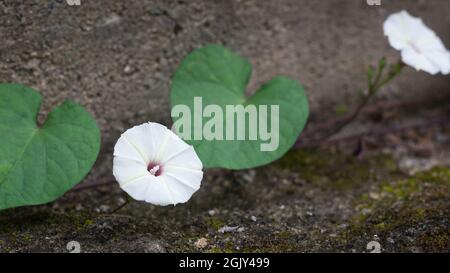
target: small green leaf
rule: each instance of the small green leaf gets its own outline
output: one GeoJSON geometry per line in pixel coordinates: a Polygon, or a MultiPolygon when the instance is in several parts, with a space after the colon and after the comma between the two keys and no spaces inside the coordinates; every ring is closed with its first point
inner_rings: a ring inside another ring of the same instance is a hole
{"type": "Polygon", "coordinates": [[[385,57],[383,57],[379,60],[379,64],[378,65],[380,70],[383,70],[387,64],[387,61],[385,57]]]}
{"type": "Polygon", "coordinates": [[[53,201],[82,180],[92,167],[97,157],[100,146],[100,134],[97,124],[90,114],[81,106],[73,102],[66,102],[51,111],[45,124],[40,128],[35,124],[40,107],[41,95],[32,89],[18,84],[0,84],[0,209],[4,209],[17,206],[42,204],[53,201]]]}
{"type": "MultiPolygon", "coordinates": [[[[191,112],[191,120],[194,120],[194,114],[195,109],[194,98],[202,97],[203,109],[210,105],[218,105],[224,114],[223,122],[230,118],[226,113],[226,106],[254,106],[258,109],[266,104],[270,116],[271,107],[275,105],[279,106],[279,145],[272,151],[262,151],[261,144],[269,142],[258,136],[256,140],[249,137],[249,121],[246,117],[246,140],[240,140],[236,138],[232,140],[224,138],[227,132],[223,132],[224,140],[191,139],[187,141],[194,146],[205,167],[221,167],[231,169],[243,169],[267,164],[281,157],[292,147],[305,125],[309,114],[308,103],[303,87],[296,81],[283,77],[276,77],[266,83],[252,96],[247,98],[245,92],[251,73],[251,66],[249,62],[222,46],[216,45],[208,45],[193,52],[186,57],[178,68],[174,76],[171,89],[171,101],[172,107],[179,105],[187,105],[191,112]]],[[[192,135],[202,129],[192,124],[192,135]]],[[[203,126],[212,117],[202,117],[203,126]]],[[[173,117],[175,123],[182,117],[173,117]]],[[[267,120],[269,131],[273,129],[267,120]]]]}
{"type": "Polygon", "coordinates": [[[349,109],[347,105],[342,103],[335,106],[335,112],[336,116],[342,116],[348,113],[349,111],[349,109]]]}
{"type": "Polygon", "coordinates": [[[400,73],[403,67],[402,63],[400,62],[397,63],[391,66],[390,73],[392,75],[396,75],[400,73]]]}

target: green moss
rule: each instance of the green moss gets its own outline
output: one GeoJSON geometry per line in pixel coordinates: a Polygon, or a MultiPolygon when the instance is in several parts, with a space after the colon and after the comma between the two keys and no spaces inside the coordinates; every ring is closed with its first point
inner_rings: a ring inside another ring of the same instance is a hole
{"type": "Polygon", "coordinates": [[[387,156],[374,156],[369,159],[360,160],[350,154],[346,154],[333,150],[326,150],[324,149],[314,150],[304,149],[290,152],[275,164],[277,168],[286,169],[298,173],[303,179],[321,186],[324,188],[341,189],[345,190],[350,189],[361,183],[366,183],[371,180],[377,180],[383,176],[391,176],[397,174],[397,165],[391,157],[387,156]]]}
{"type": "Polygon", "coordinates": [[[296,252],[300,251],[299,246],[298,240],[298,236],[290,231],[281,231],[281,232],[270,234],[262,238],[256,238],[252,239],[252,245],[244,245],[243,252],[252,253],[269,253],[292,252],[296,252]]]}
{"type": "Polygon", "coordinates": [[[217,230],[226,225],[225,224],[221,219],[220,219],[216,217],[209,217],[205,219],[205,224],[209,227],[214,228],[212,229],[217,230]]]}
{"type": "Polygon", "coordinates": [[[425,234],[417,239],[418,244],[421,245],[422,250],[426,252],[443,252],[447,253],[449,251],[450,247],[450,236],[448,232],[448,230],[439,230],[437,231],[433,231],[425,234]]]}
{"type": "Polygon", "coordinates": [[[224,251],[222,252],[227,253],[234,253],[236,252],[236,248],[234,244],[230,241],[226,241],[224,247],[224,251]]]}
{"type": "Polygon", "coordinates": [[[413,175],[413,179],[420,181],[445,185],[450,186],[450,168],[446,167],[436,167],[432,169],[432,170],[424,172],[419,173],[414,176],[413,175]]]}
{"type": "Polygon", "coordinates": [[[32,241],[33,237],[32,239],[32,236],[26,233],[24,234],[22,234],[20,240],[21,238],[22,242],[28,243],[32,241]]]}
{"type": "Polygon", "coordinates": [[[94,221],[90,219],[86,219],[83,224],[83,227],[88,227],[94,224],[94,221]]]}
{"type": "Polygon", "coordinates": [[[448,251],[448,230],[446,220],[443,216],[443,212],[448,210],[448,201],[450,189],[448,168],[436,168],[430,171],[422,172],[406,178],[389,180],[380,183],[378,197],[373,199],[366,193],[361,195],[355,205],[359,213],[352,219],[350,227],[338,240],[343,241],[365,236],[365,234],[378,234],[381,238],[398,234],[396,242],[400,240],[395,246],[398,251],[410,251],[412,247],[419,245],[423,251],[448,251]],[[412,242],[404,239],[405,231],[412,229],[414,233],[409,235],[418,238],[412,242]],[[434,226],[432,232],[425,228],[427,233],[417,227],[429,226],[434,226]]]}
{"type": "Polygon", "coordinates": [[[380,231],[385,230],[386,226],[386,223],[384,222],[380,222],[382,223],[379,223],[375,225],[375,229],[380,230],[380,231]]]}
{"type": "Polygon", "coordinates": [[[217,246],[215,246],[211,248],[206,252],[211,253],[223,253],[222,249],[217,246]]]}
{"type": "Polygon", "coordinates": [[[411,193],[417,192],[421,190],[420,182],[415,179],[406,179],[395,182],[394,184],[384,184],[381,191],[386,193],[391,194],[397,199],[404,199],[408,197],[411,193]]]}
{"type": "Polygon", "coordinates": [[[424,183],[429,183],[440,186],[449,187],[450,185],[450,169],[445,167],[438,167],[429,171],[417,173],[416,175],[398,181],[392,182],[385,182],[382,186],[382,190],[380,191],[393,195],[397,199],[404,199],[416,192],[421,192],[423,189],[424,183]]]}
{"type": "Polygon", "coordinates": [[[422,208],[418,208],[416,211],[416,216],[415,218],[420,221],[423,221],[425,219],[426,215],[426,210],[422,208]]]}
{"type": "Polygon", "coordinates": [[[223,242],[222,247],[218,246],[211,247],[210,249],[205,252],[212,253],[235,253],[239,252],[233,242],[229,241],[228,241],[224,243],[223,242]]]}

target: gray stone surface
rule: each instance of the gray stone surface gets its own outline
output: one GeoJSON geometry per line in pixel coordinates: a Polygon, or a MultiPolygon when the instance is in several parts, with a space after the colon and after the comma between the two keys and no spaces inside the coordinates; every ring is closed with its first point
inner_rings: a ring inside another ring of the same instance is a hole
{"type": "MultiPolygon", "coordinates": [[[[420,17],[442,37],[446,45],[450,48],[450,2],[446,0],[382,0],[382,7],[370,7],[362,0],[293,0],[203,1],[81,0],[81,7],[70,7],[63,1],[38,1],[2,0],[0,4],[0,82],[21,82],[41,91],[44,97],[41,123],[48,110],[67,99],[76,100],[91,111],[101,126],[103,142],[101,154],[95,167],[85,182],[114,182],[111,173],[113,144],[124,129],[148,120],[170,124],[169,90],[171,76],[182,58],[192,50],[207,43],[221,43],[249,58],[254,67],[249,93],[271,77],[281,74],[297,79],[306,87],[312,107],[312,121],[317,122],[335,114],[333,107],[339,104],[355,104],[357,89],[364,87],[366,67],[384,55],[394,62],[400,55],[390,48],[382,32],[382,23],[390,13],[405,9],[420,17]]],[[[19,208],[0,212],[0,252],[67,252],[66,244],[73,240],[81,242],[82,252],[170,252],[181,251],[228,252],[264,252],[313,251],[365,252],[368,241],[378,240],[386,252],[449,252],[448,216],[449,204],[449,124],[438,128],[423,128],[367,139],[367,150],[361,160],[351,156],[353,145],[294,151],[279,161],[265,167],[238,172],[207,170],[202,187],[189,203],[173,208],[134,203],[113,215],[106,213],[121,204],[123,192],[114,184],[83,191],[72,191],[56,202],[45,206],[19,208]],[[242,228],[239,232],[218,232],[226,226],[242,228]],[[201,248],[195,243],[204,238],[201,248]]],[[[434,97],[450,97],[449,76],[431,76],[408,69],[381,93],[376,99],[430,99],[434,97]]],[[[354,128],[386,127],[388,122],[398,124],[413,120],[423,121],[436,113],[450,113],[444,99],[440,106],[423,107],[424,112],[392,109],[382,117],[383,122],[362,122],[354,128]]]]}
{"type": "MultiPolygon", "coordinates": [[[[450,4],[445,0],[423,1],[382,1],[382,7],[367,6],[364,0],[328,0],[226,1],[140,1],[81,1],[81,6],[68,6],[63,0],[33,1],[0,1],[0,81],[25,83],[41,91],[44,96],[43,115],[52,107],[67,99],[73,99],[84,105],[94,114],[102,128],[103,138],[103,153],[109,153],[120,132],[134,124],[149,120],[170,124],[169,97],[170,78],[181,59],[193,49],[208,43],[222,43],[249,59],[254,67],[254,74],[249,89],[250,93],[262,83],[279,74],[286,75],[299,80],[307,89],[313,113],[318,114],[326,113],[337,104],[354,102],[357,89],[364,87],[366,65],[375,63],[383,55],[394,61],[400,55],[389,47],[382,33],[382,22],[392,12],[406,9],[416,16],[421,16],[442,38],[449,48],[450,4]]],[[[449,77],[427,75],[409,70],[385,90],[384,95],[404,97],[449,93],[449,77]]]]}

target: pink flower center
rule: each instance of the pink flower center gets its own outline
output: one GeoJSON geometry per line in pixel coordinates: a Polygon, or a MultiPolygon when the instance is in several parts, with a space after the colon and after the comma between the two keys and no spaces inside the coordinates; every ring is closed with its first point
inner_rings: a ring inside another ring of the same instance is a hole
{"type": "Polygon", "coordinates": [[[150,163],[147,168],[147,169],[150,173],[151,174],[156,177],[161,175],[162,173],[162,169],[161,165],[154,163],[150,163]]]}

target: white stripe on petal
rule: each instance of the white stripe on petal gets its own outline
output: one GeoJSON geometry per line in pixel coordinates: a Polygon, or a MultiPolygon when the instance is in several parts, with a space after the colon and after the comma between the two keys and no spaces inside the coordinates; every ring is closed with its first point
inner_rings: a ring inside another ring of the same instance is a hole
{"type": "Polygon", "coordinates": [[[128,183],[121,187],[124,191],[134,199],[138,201],[146,201],[148,194],[147,195],[148,190],[155,181],[155,177],[153,176],[146,176],[141,178],[140,178],[129,183],[128,183]]]}
{"type": "Polygon", "coordinates": [[[147,164],[150,163],[151,155],[155,153],[154,147],[152,144],[152,140],[151,129],[149,124],[146,123],[141,125],[133,127],[125,132],[123,136],[140,155],[147,164]]]}
{"type": "Polygon", "coordinates": [[[161,155],[163,154],[165,150],[165,146],[167,146],[167,135],[168,131],[170,131],[166,126],[156,123],[148,122],[150,123],[146,123],[149,125],[152,144],[152,147],[154,147],[153,152],[151,158],[151,160],[158,162],[161,161],[161,155]]]}
{"type": "Polygon", "coordinates": [[[117,142],[114,148],[114,156],[118,156],[131,159],[137,161],[139,161],[145,164],[142,157],[134,147],[122,136],[121,136],[117,142]]]}
{"type": "Polygon", "coordinates": [[[186,183],[182,182],[175,178],[167,175],[168,176],[164,176],[164,179],[167,186],[171,191],[176,202],[175,204],[178,203],[184,203],[188,201],[196,190],[197,189],[194,189],[186,183]]]}
{"type": "Polygon", "coordinates": [[[190,145],[189,148],[169,159],[168,161],[164,162],[164,166],[178,166],[187,168],[200,170],[203,168],[201,160],[199,158],[195,152],[194,148],[190,145]]]}
{"type": "Polygon", "coordinates": [[[113,174],[121,186],[135,179],[146,175],[150,175],[147,170],[147,167],[141,162],[121,157],[114,157],[113,162],[113,174]]]}
{"type": "Polygon", "coordinates": [[[165,176],[168,176],[175,179],[180,183],[184,184],[196,191],[200,188],[202,177],[203,179],[203,172],[195,169],[191,169],[173,166],[167,166],[166,169],[165,176]]]}
{"type": "Polygon", "coordinates": [[[174,200],[174,198],[171,193],[168,189],[165,181],[159,177],[155,177],[154,181],[151,182],[153,183],[149,183],[149,187],[146,190],[146,196],[145,201],[153,204],[163,206],[170,205],[174,205],[176,200],[174,200]]]}
{"type": "Polygon", "coordinates": [[[165,146],[165,150],[163,154],[162,154],[160,158],[160,162],[163,164],[172,158],[184,152],[189,149],[190,146],[186,143],[178,136],[174,133],[168,129],[167,134],[167,142],[171,144],[165,146]]]}
{"type": "Polygon", "coordinates": [[[429,60],[438,67],[441,73],[445,75],[450,73],[450,52],[446,50],[445,49],[434,49],[426,51],[424,54],[428,60],[429,60]]]}
{"type": "Polygon", "coordinates": [[[387,36],[390,44],[394,49],[401,50],[406,46],[410,39],[409,30],[405,26],[405,25],[402,21],[401,15],[397,14],[391,14],[384,23],[383,28],[385,36],[387,36]]]}
{"type": "Polygon", "coordinates": [[[407,64],[413,67],[417,70],[422,70],[433,75],[437,74],[440,70],[438,66],[434,64],[429,60],[422,54],[417,53],[414,49],[410,48],[405,48],[402,52],[402,61],[407,64]]]}

